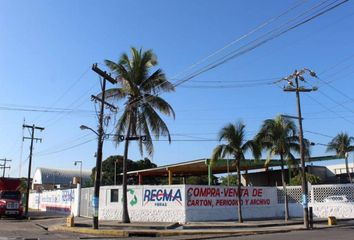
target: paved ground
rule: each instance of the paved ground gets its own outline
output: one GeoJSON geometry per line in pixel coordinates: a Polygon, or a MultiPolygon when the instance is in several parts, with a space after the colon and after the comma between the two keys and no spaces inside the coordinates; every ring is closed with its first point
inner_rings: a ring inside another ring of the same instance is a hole
{"type": "MultiPolygon", "coordinates": [[[[302,227],[301,221],[294,219],[287,226],[281,225],[285,222],[281,220],[255,221],[248,221],[241,225],[236,222],[223,222],[191,223],[186,225],[187,229],[183,230],[181,227],[177,227],[173,224],[169,223],[144,224],[140,223],[133,225],[120,224],[115,221],[101,221],[100,231],[103,230],[127,231],[131,237],[114,237],[105,235],[97,236],[86,232],[80,233],[53,231],[47,231],[54,226],[65,225],[66,220],[63,216],[53,215],[43,215],[43,213],[31,213],[31,220],[0,219],[0,240],[10,239],[137,239],[173,239],[177,240],[194,239],[254,239],[265,240],[269,239],[273,240],[288,239],[300,240],[307,239],[332,239],[345,240],[352,239],[354,234],[354,220],[341,222],[339,226],[332,228],[327,228],[326,223],[319,221],[314,227],[323,228],[309,231],[300,230],[302,227]],[[183,234],[181,235],[155,237],[159,231],[164,233],[183,234]],[[146,235],[150,231],[151,235],[146,235]]],[[[75,219],[79,226],[71,229],[91,229],[92,219],[77,218],[75,219]]]]}
{"type": "MultiPolygon", "coordinates": [[[[49,232],[43,228],[39,224],[38,226],[39,221],[14,220],[12,219],[0,219],[0,240],[7,239],[78,239],[86,235],[82,235],[74,233],[57,233],[49,232]]],[[[62,221],[62,219],[55,219],[56,221],[54,222],[62,221]]],[[[54,219],[51,219],[52,223],[54,219]]],[[[46,221],[45,219],[41,221],[46,221]]]]}
{"type": "Polygon", "coordinates": [[[265,234],[259,235],[243,236],[221,235],[217,237],[213,236],[200,236],[200,239],[220,239],[233,240],[231,239],[240,240],[282,240],[286,239],[291,240],[302,240],[306,239],[313,240],[346,240],[353,239],[354,231],[354,221],[352,226],[339,227],[322,229],[306,231],[294,231],[283,233],[265,234]]]}

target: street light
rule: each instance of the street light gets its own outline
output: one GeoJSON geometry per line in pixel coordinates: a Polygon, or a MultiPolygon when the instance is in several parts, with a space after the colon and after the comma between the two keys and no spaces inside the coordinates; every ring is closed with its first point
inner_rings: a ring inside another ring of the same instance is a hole
{"type": "MultiPolygon", "coordinates": [[[[87,126],[83,125],[79,126],[81,130],[89,130],[96,134],[98,138],[97,152],[96,157],[96,170],[94,186],[94,195],[92,200],[93,212],[93,227],[94,229],[98,229],[98,221],[99,201],[99,194],[101,175],[101,169],[102,157],[103,141],[103,137],[104,133],[103,132],[102,122],[101,120],[100,122],[99,128],[98,132],[87,126]]],[[[100,120],[104,119],[100,118],[100,120]]]]}
{"type": "Polygon", "coordinates": [[[98,132],[91,128],[85,125],[81,125],[80,128],[82,130],[89,130],[96,134],[98,136],[99,135],[98,132]]]}

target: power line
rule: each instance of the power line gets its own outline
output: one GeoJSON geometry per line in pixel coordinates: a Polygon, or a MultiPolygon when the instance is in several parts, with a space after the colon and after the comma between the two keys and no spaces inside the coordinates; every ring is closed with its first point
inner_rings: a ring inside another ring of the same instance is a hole
{"type": "Polygon", "coordinates": [[[250,31],[238,38],[232,41],[221,48],[210,54],[198,61],[192,64],[184,70],[173,77],[171,78],[173,79],[182,74],[202,63],[214,56],[225,50],[225,49],[229,48],[233,45],[246,38],[260,30],[288,13],[303,4],[306,0],[305,1],[301,1],[280,14],[265,21],[250,31]]]}
{"type": "Polygon", "coordinates": [[[237,88],[251,88],[265,86],[271,86],[273,82],[274,81],[268,81],[270,82],[258,83],[241,84],[237,85],[184,85],[179,87],[186,88],[201,88],[199,89],[208,88],[219,88],[223,89],[228,88],[232,89],[237,88]]]}
{"type": "Polygon", "coordinates": [[[63,142],[47,148],[46,149],[36,153],[36,155],[46,154],[47,152],[51,152],[53,148],[54,149],[57,149],[61,147],[62,146],[68,145],[70,146],[71,144],[83,139],[89,136],[91,136],[91,133],[88,133],[81,136],[77,137],[76,137],[73,139],[68,139],[64,141],[63,142]]]}
{"type": "Polygon", "coordinates": [[[297,18],[318,7],[326,2],[323,2],[308,10],[291,20],[279,27],[275,30],[270,31],[262,36],[239,48],[227,54],[213,63],[209,64],[205,68],[198,71],[194,73],[174,84],[176,87],[193,78],[220,65],[225,63],[252,50],[288,32],[324,14],[329,11],[330,11],[348,1],[349,0],[345,0],[336,4],[333,2],[327,5],[323,8],[319,10],[319,12],[312,16],[310,16],[296,24],[285,29],[281,30],[283,26],[285,26],[289,23],[296,20],[297,18]],[[273,34],[263,40],[261,40],[263,37],[268,35],[273,34]],[[279,30],[280,31],[274,34],[273,33],[279,30]],[[251,45],[251,46],[247,48],[247,45],[251,45]],[[255,44],[252,46],[253,42],[255,44]],[[334,4],[334,6],[330,6],[334,4]],[[246,48],[243,50],[241,49],[246,48]]]}
{"type": "MultiPolygon", "coordinates": [[[[72,84],[68,87],[64,93],[57,98],[51,105],[49,108],[52,108],[54,106],[60,101],[75,87],[84,77],[88,72],[90,68],[87,68],[72,84]]],[[[38,120],[43,115],[39,115],[34,121],[38,120]]]]}
{"type": "Polygon", "coordinates": [[[18,111],[29,112],[33,112],[52,113],[65,113],[63,112],[71,113],[89,113],[91,114],[95,112],[89,110],[85,110],[67,109],[69,108],[63,109],[54,109],[46,108],[48,109],[34,108],[30,108],[12,107],[0,106],[0,112],[1,110],[6,111],[18,111]]]}
{"type": "MultiPolygon", "coordinates": [[[[245,45],[229,53],[215,61],[209,64],[203,68],[178,81],[173,85],[176,87],[192,79],[199,75],[217,67],[233,59],[253,50],[274,39],[277,38],[286,33],[303,25],[332,10],[347,2],[348,0],[342,1],[335,1],[317,10],[316,9],[322,5],[327,1],[321,3],[315,6],[301,14],[274,30],[272,30],[265,34],[259,37],[245,45]],[[316,10],[312,15],[308,16],[296,23],[297,18],[298,18],[315,9],[316,10]],[[295,22],[291,25],[284,29],[282,28],[292,22],[295,22]],[[262,40],[262,38],[270,34],[271,35],[262,40]]],[[[133,104],[137,105],[142,101],[149,101],[148,97],[143,99],[140,99],[133,104]]],[[[156,96],[161,92],[157,91],[156,96]]],[[[161,85],[165,83],[163,82],[161,85]]]]}
{"type": "Polygon", "coordinates": [[[241,80],[224,80],[226,81],[220,80],[191,80],[190,82],[213,83],[250,83],[254,82],[255,83],[264,82],[268,83],[270,81],[274,81],[279,79],[282,77],[274,77],[272,78],[265,78],[259,79],[241,80]]]}
{"type": "Polygon", "coordinates": [[[329,135],[317,132],[306,130],[303,131],[305,132],[317,135],[322,136],[333,139],[334,137],[329,135]]]}
{"type": "Polygon", "coordinates": [[[69,105],[67,106],[69,107],[74,105],[81,100],[82,100],[81,102],[74,107],[73,107],[72,111],[62,112],[58,113],[57,117],[54,117],[48,120],[47,123],[46,127],[48,127],[52,125],[58,121],[66,115],[72,112],[80,107],[84,104],[86,103],[86,99],[83,98],[88,96],[86,95],[93,90],[92,89],[96,87],[96,84],[92,84],[92,86],[85,92],[81,95],[74,101],[69,105]]]}
{"type": "Polygon", "coordinates": [[[41,157],[55,154],[64,152],[65,151],[70,150],[74,148],[78,147],[93,141],[94,140],[96,140],[96,138],[92,139],[91,139],[75,145],[65,148],[55,151],[43,154],[36,154],[35,153],[36,157],[41,157]]]}
{"type": "Polygon", "coordinates": [[[343,116],[334,111],[314,98],[313,97],[309,95],[304,95],[309,98],[310,98],[310,99],[318,104],[327,110],[331,112],[339,117],[344,120],[348,122],[349,123],[354,125],[354,122],[349,120],[343,116]]]}

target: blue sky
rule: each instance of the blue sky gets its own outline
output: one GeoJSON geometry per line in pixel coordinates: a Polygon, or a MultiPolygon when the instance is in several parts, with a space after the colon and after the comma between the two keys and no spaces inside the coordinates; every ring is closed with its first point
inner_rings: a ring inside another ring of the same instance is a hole
{"type": "MultiPolygon", "coordinates": [[[[82,160],[85,170],[94,167],[96,146],[95,135],[78,128],[83,124],[96,128],[97,122],[90,96],[99,92],[98,76],[89,68],[96,62],[105,70],[104,59],[116,60],[132,46],[145,49],[153,49],[159,60],[159,66],[174,83],[221,57],[276,28],[317,5],[324,5],[336,1],[225,1],[198,0],[160,1],[100,1],[96,0],[78,1],[0,1],[0,135],[0,158],[12,158],[10,176],[19,176],[22,139],[22,125],[24,117],[27,124],[34,124],[47,128],[42,132],[36,132],[36,137],[44,138],[42,143],[36,143],[33,161],[33,171],[36,167],[75,168],[73,161],[82,160]],[[292,7],[295,8],[248,37],[239,41],[198,65],[194,64],[292,7]],[[53,112],[20,111],[20,109],[36,109],[42,108],[53,112]]],[[[152,159],[156,164],[161,165],[208,157],[217,143],[215,139],[218,131],[227,123],[242,119],[247,126],[247,137],[252,138],[265,118],[273,118],[278,114],[296,115],[295,95],[283,92],[279,86],[269,83],[304,67],[312,68],[320,76],[320,80],[307,79],[313,84],[319,87],[320,91],[301,95],[305,136],[315,143],[326,143],[341,130],[353,135],[354,114],[352,91],[353,87],[354,35],[352,29],[354,18],[354,5],[351,1],[291,31],[192,79],[176,88],[176,92],[163,95],[175,109],[176,120],[165,118],[175,141],[170,145],[165,141],[155,142],[155,153],[152,159]],[[183,141],[200,139],[209,141],[183,141]],[[330,80],[330,85],[322,82],[330,80]]],[[[107,141],[104,146],[104,157],[123,153],[123,147],[107,141]]],[[[23,143],[21,176],[27,173],[29,140],[23,143]]],[[[130,159],[141,159],[137,147],[132,143],[129,155],[130,159]]],[[[314,146],[313,155],[326,155],[324,146],[314,146]]],[[[110,132],[119,113],[113,116],[106,132],[110,132]]]]}

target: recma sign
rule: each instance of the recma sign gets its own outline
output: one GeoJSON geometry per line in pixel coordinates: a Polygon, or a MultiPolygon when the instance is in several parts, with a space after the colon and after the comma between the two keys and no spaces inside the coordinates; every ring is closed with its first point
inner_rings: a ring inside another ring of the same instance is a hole
{"type": "Polygon", "coordinates": [[[149,188],[143,190],[143,206],[148,206],[146,205],[153,206],[161,207],[172,206],[183,206],[183,198],[182,193],[180,188],[149,188]]]}

